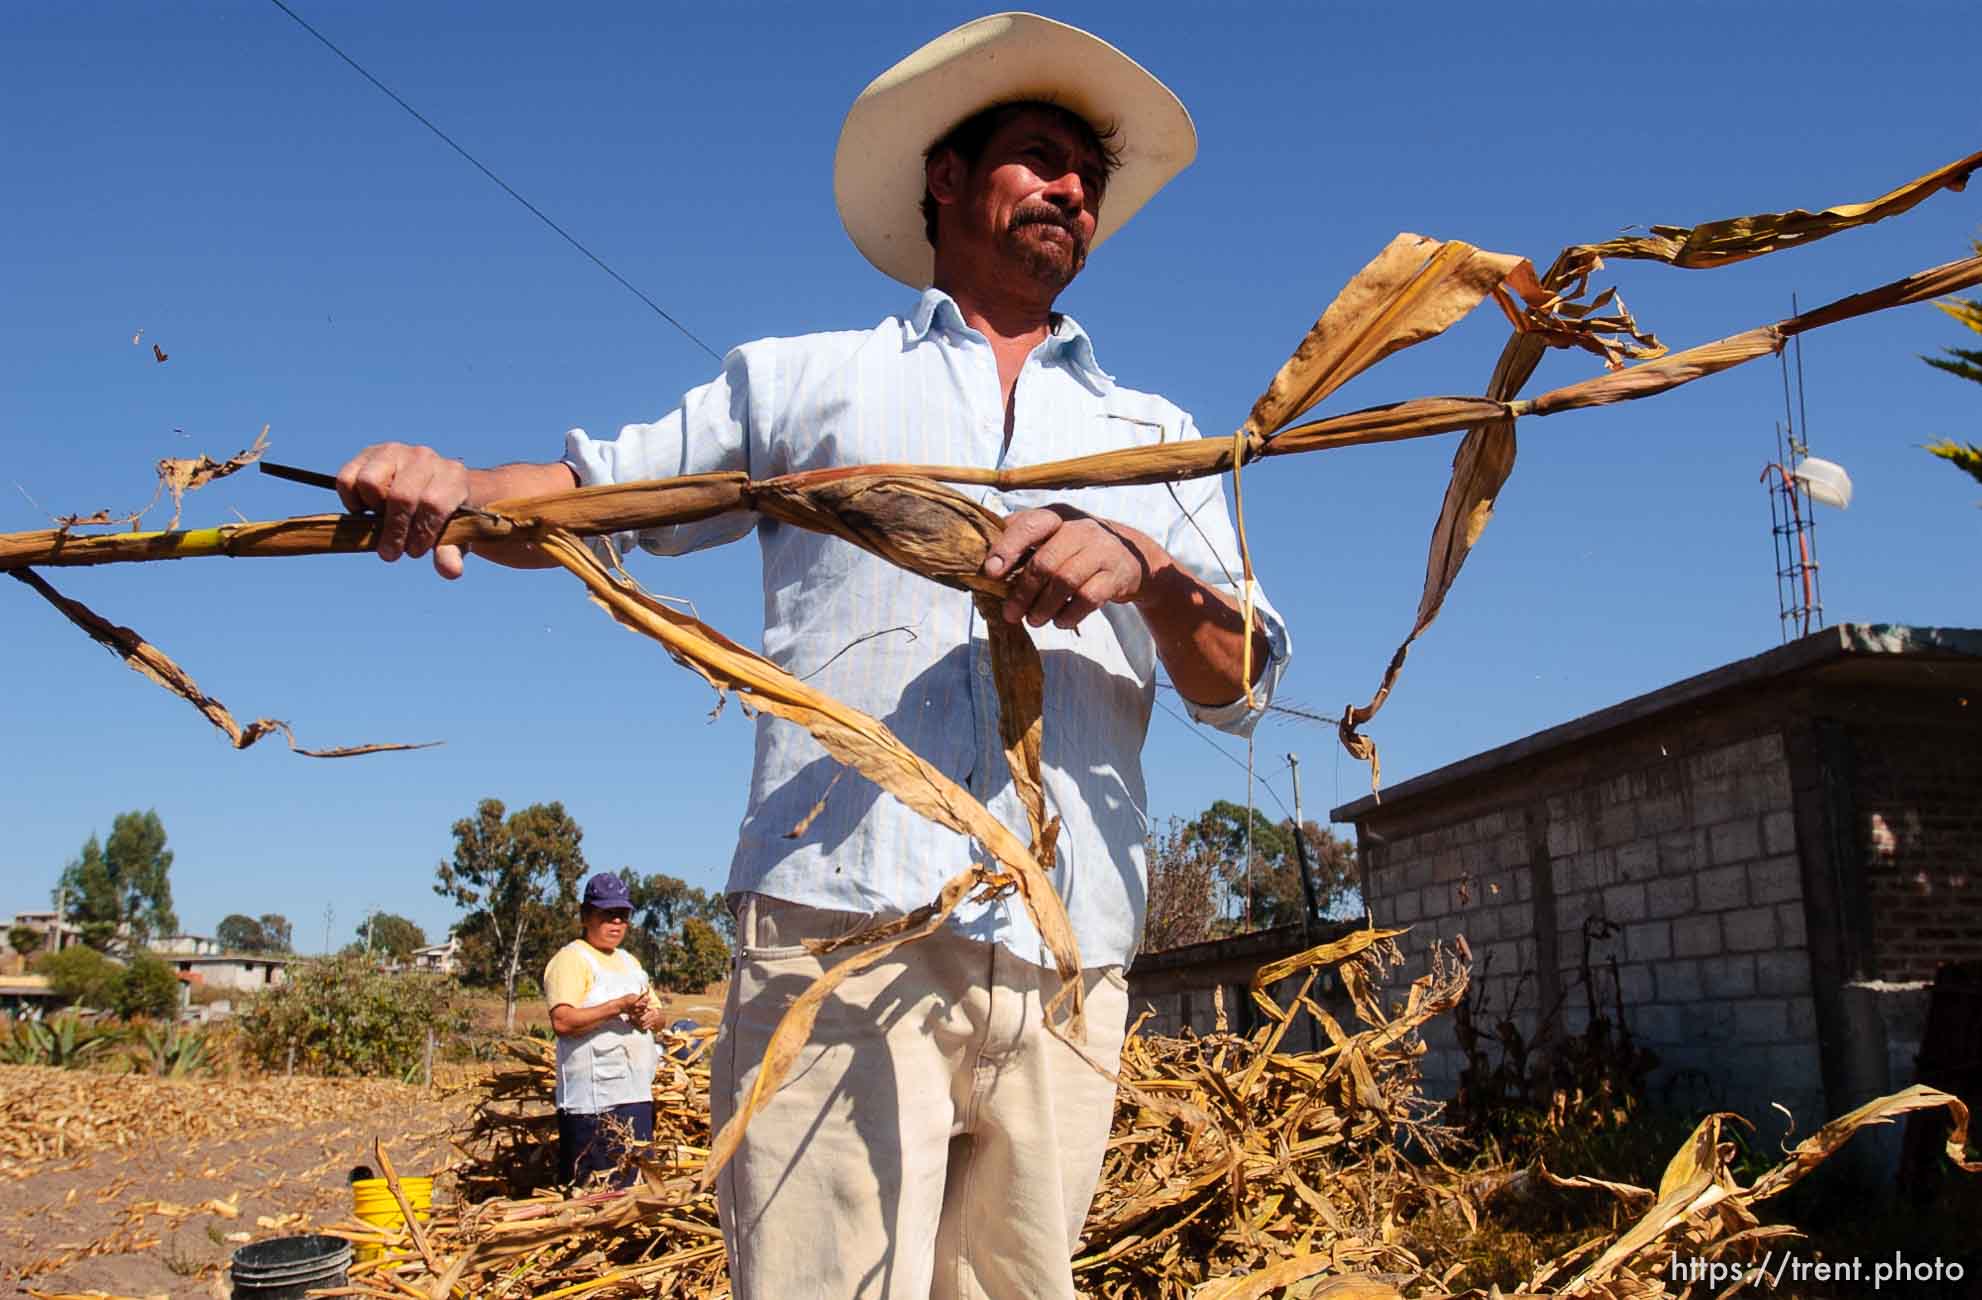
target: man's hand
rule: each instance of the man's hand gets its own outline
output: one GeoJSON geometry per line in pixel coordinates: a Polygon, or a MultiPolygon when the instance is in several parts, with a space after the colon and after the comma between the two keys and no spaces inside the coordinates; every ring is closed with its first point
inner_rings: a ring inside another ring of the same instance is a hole
{"type": "MultiPolygon", "coordinates": [[[[460,507],[568,491],[578,485],[574,470],[563,462],[510,464],[490,469],[472,469],[427,447],[385,442],[365,449],[339,470],[337,487],[347,509],[377,511],[383,516],[377,553],[390,563],[404,554],[417,558],[432,550],[435,570],[444,578],[457,579],[463,571],[464,552],[460,546],[436,544],[449,520],[460,507]]],[[[475,553],[512,568],[543,568],[556,564],[530,542],[498,539],[475,542],[475,553]]]]}
{"type": "Polygon", "coordinates": [[[1022,511],[1008,518],[1002,535],[986,557],[982,572],[994,578],[1008,574],[1024,557],[1024,565],[1014,577],[1002,612],[1007,622],[1027,621],[1036,628],[1051,623],[1070,630],[1107,603],[1135,603],[1143,596],[1153,575],[1171,562],[1169,556],[1151,538],[1125,525],[1095,517],[1065,505],[1022,511]]]}
{"type": "Polygon", "coordinates": [[[469,498],[470,472],[464,462],[443,456],[429,447],[386,442],[367,447],[341,468],[337,476],[338,492],[349,511],[377,511],[383,518],[377,553],[389,563],[404,554],[417,559],[432,551],[435,569],[443,578],[456,579],[464,572],[461,547],[435,544],[449,519],[469,498]]]}
{"type": "MultiPolygon", "coordinates": [[[[1176,689],[1191,702],[1213,708],[1232,703],[1245,691],[1243,620],[1236,600],[1185,570],[1152,538],[1126,525],[1088,515],[1070,506],[1059,505],[1012,514],[981,568],[985,575],[997,578],[1014,572],[1002,612],[1006,621],[1072,628],[1109,602],[1134,604],[1152,635],[1159,656],[1176,689]]],[[[1255,682],[1263,671],[1271,649],[1263,628],[1254,626],[1250,657],[1255,682]]]]}

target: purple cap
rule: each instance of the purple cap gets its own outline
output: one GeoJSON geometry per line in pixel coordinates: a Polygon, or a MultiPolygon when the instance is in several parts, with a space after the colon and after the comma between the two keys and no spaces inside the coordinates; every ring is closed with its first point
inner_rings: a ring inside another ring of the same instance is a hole
{"type": "Polygon", "coordinates": [[[582,899],[584,905],[603,910],[632,909],[632,902],[625,883],[619,876],[607,873],[599,873],[587,880],[582,899]]]}

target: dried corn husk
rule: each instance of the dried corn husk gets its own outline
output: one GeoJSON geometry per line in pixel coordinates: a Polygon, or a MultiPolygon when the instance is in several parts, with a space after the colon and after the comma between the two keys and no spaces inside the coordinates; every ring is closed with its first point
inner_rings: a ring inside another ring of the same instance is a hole
{"type": "Polygon", "coordinates": [[[292,751],[303,756],[319,758],[350,757],[379,752],[427,748],[434,744],[376,743],[345,747],[310,749],[299,746],[288,723],[278,719],[259,718],[242,727],[223,703],[202,691],[194,680],[168,656],[127,627],[112,624],[81,603],[63,596],[31,569],[11,569],[11,576],[32,588],[71,621],[134,670],[189,702],[214,726],[223,732],[235,749],[246,749],[267,735],[278,731],[286,738],[292,751]]]}
{"type": "MultiPolygon", "coordinates": [[[[1654,225],[1650,236],[1566,247],[1540,281],[1546,309],[1515,320],[1515,330],[1498,359],[1485,394],[1491,400],[1510,403],[1525,386],[1548,347],[1575,346],[1597,352],[1615,367],[1628,355],[1648,361],[1664,351],[1617,302],[1614,317],[1594,314],[1615,299],[1609,290],[1583,308],[1576,305],[1605,256],[1653,260],[1688,269],[1719,266],[1807,243],[1902,213],[1940,190],[1960,191],[1982,160],[1979,151],[1917,178],[1868,203],[1838,205],[1815,214],[1797,210],[1710,222],[1689,228],[1654,225]],[[1640,346],[1611,342],[1621,334],[1640,346]]],[[[1491,417],[1472,426],[1455,455],[1452,474],[1432,530],[1421,600],[1410,630],[1393,653],[1369,702],[1345,711],[1338,731],[1350,754],[1371,764],[1371,790],[1379,788],[1380,764],[1374,744],[1358,730],[1383,708],[1412,644],[1433,622],[1468,555],[1490,521],[1494,504],[1517,458],[1513,418],[1491,417]]],[[[1872,311],[1920,299],[1890,285],[1871,291],[1872,311]]],[[[1820,311],[1799,318],[1831,323],[1820,311]]],[[[1923,275],[1952,271],[1954,263],[1923,275]]]]}
{"type": "MultiPolygon", "coordinates": [[[[1491,1213],[1486,1199],[1515,1172],[1458,1168],[1446,1161],[1453,1140],[1419,1082],[1420,1029],[1452,1008],[1467,985],[1466,968],[1438,955],[1393,1008],[1378,993],[1383,972],[1398,963],[1397,932],[1365,930],[1259,969],[1251,990],[1264,1022],[1251,1033],[1167,1036],[1131,1032],[1124,1046],[1113,1135],[1073,1268],[1082,1293],[1111,1300],[1298,1295],[1360,1300],[1453,1295],[1447,1281],[1468,1258],[1468,1233],[1491,1213]],[[1284,1005],[1265,992],[1281,979],[1329,971],[1348,987],[1359,1024],[1344,1029],[1300,991],[1284,1005]],[[1318,1051],[1289,1050],[1289,1030],[1305,1010],[1328,1039],[1318,1051]]],[[[427,1263],[404,1234],[376,1234],[399,1254],[391,1265],[353,1280],[365,1295],[427,1294],[434,1277],[450,1275],[473,1294],[502,1280],[535,1295],[637,1286],[660,1296],[723,1295],[726,1285],[713,1201],[704,1193],[710,1161],[705,1051],[682,1063],[669,1056],[656,1086],[656,1141],[641,1156],[646,1185],[628,1192],[494,1200],[473,1207],[441,1207],[426,1229],[434,1262],[427,1263]]],[[[1671,1160],[1657,1189],[1545,1174],[1553,1182],[1618,1198],[1631,1216],[1542,1267],[1529,1284],[1506,1296],[1676,1297],[1664,1270],[1670,1256],[1755,1259],[1794,1229],[1760,1224],[1755,1207],[1786,1189],[1862,1127],[1927,1107],[1947,1107],[1955,1119],[1947,1150],[1964,1170],[1967,1112],[1954,1097],[1914,1087],[1832,1121],[1746,1189],[1732,1175],[1720,1115],[1705,1120],[1671,1160]]],[[[464,1188],[512,1185],[502,1171],[531,1150],[515,1138],[518,1111],[531,1108],[548,1123],[551,1073],[545,1044],[527,1044],[485,1084],[487,1097],[463,1146],[473,1159],[458,1175],[464,1188]]]]}

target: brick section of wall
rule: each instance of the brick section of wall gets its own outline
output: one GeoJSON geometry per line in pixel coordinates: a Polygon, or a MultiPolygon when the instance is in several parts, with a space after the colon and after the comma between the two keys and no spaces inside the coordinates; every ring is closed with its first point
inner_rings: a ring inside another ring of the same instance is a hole
{"type": "MultiPolygon", "coordinates": [[[[1427,940],[1465,937],[1473,952],[1483,1021],[1509,1014],[1531,1040],[1539,1025],[1534,895],[1524,806],[1546,813],[1544,839],[1553,886],[1561,1027],[1572,1035],[1586,1028],[1592,991],[1600,1014],[1613,1008],[1619,991],[1635,1038],[1660,1056],[1653,1094],[1683,1105],[1726,1105],[1766,1121],[1770,1101],[1788,1105],[1805,1128],[1824,1118],[1791,783],[1782,735],[1771,731],[1590,776],[1544,797],[1514,785],[1498,809],[1367,846],[1372,911],[1379,925],[1414,925],[1405,978],[1423,973],[1427,940]]],[[[1427,1034],[1426,1077],[1435,1086],[1451,1086],[1462,1063],[1447,1023],[1427,1034]]]]}
{"type": "Polygon", "coordinates": [[[1890,725],[1858,723],[1850,728],[1855,772],[1855,809],[1871,914],[1875,975],[1894,982],[1931,981],[1942,962],[1982,960],[1982,782],[1982,734],[1973,727],[1934,726],[1913,722],[1890,725]]]}

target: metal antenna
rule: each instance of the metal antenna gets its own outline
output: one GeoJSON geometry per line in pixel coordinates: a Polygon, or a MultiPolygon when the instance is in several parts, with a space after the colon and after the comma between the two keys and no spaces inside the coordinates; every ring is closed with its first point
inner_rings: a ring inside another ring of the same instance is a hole
{"type": "Polygon", "coordinates": [[[1291,774],[1294,799],[1293,821],[1296,852],[1303,892],[1302,931],[1304,944],[1312,946],[1313,940],[1313,926],[1319,910],[1315,882],[1308,855],[1301,806],[1298,755],[1290,752],[1286,757],[1291,774]]]}
{"type": "MultiPolygon", "coordinates": [[[[1809,453],[1800,335],[1796,340],[1796,385],[1792,402],[1787,352],[1778,353],[1784,400],[1783,419],[1776,424],[1776,459],[1765,465],[1761,478],[1768,488],[1777,585],[1780,638],[1784,643],[1825,625],[1816,552],[1815,521],[1808,483],[1797,475],[1809,453]]],[[[1798,311],[1796,295],[1792,293],[1792,315],[1798,311]]]]}

